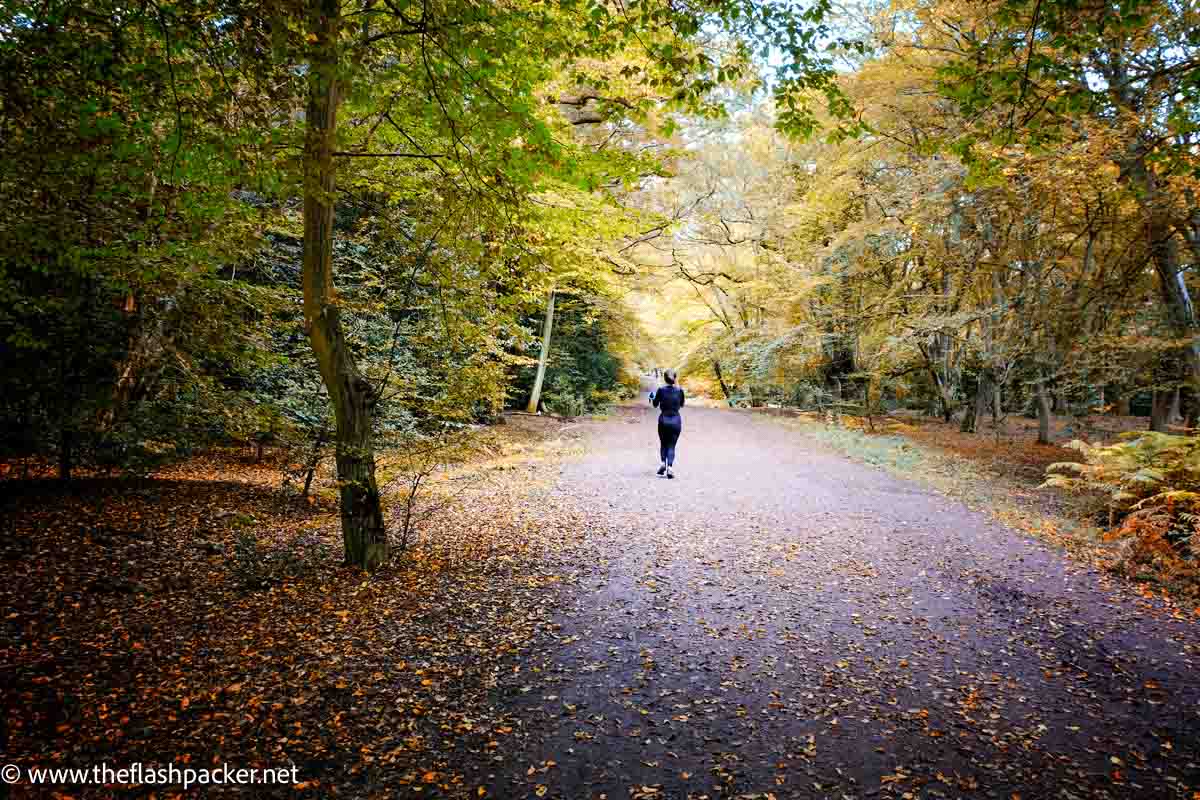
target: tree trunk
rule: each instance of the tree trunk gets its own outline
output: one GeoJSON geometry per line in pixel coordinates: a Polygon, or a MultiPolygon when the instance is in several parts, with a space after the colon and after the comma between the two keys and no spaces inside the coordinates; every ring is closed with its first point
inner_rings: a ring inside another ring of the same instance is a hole
{"type": "Polygon", "coordinates": [[[373,447],[373,411],[376,398],[369,382],[360,374],[344,336],[334,283],[333,238],[336,172],[333,157],[336,142],[337,114],[341,99],[338,83],[340,0],[312,0],[308,31],[315,39],[310,50],[304,158],[304,232],[303,285],[305,324],[322,377],[332,402],[335,420],[336,458],[346,563],[372,571],[388,559],[388,543],[376,477],[373,447]]]}
{"type": "Polygon", "coordinates": [[[1185,375],[1195,385],[1200,378],[1200,337],[1195,312],[1183,274],[1183,267],[1180,263],[1178,247],[1169,224],[1165,222],[1153,222],[1151,226],[1151,250],[1165,303],[1177,336],[1192,340],[1182,349],[1186,364],[1185,375]]]}
{"type": "Polygon", "coordinates": [[[960,432],[969,433],[974,433],[977,429],[977,407],[973,404],[969,404],[965,407],[963,416],[960,422],[960,432]]]}
{"type": "Polygon", "coordinates": [[[961,432],[977,432],[979,423],[987,412],[994,399],[993,381],[987,371],[981,371],[978,378],[974,403],[967,406],[960,429],[961,432]]]}
{"type": "Polygon", "coordinates": [[[1183,419],[1181,390],[1177,387],[1172,395],[1167,418],[1168,424],[1179,424],[1183,419]]]}
{"type": "Polygon", "coordinates": [[[1154,389],[1152,396],[1150,431],[1163,432],[1168,431],[1168,423],[1172,400],[1172,394],[1154,389]]]}
{"type": "Polygon", "coordinates": [[[304,497],[308,497],[316,470],[321,460],[321,449],[324,445],[327,434],[327,430],[323,427],[318,435],[314,445],[313,452],[308,464],[302,495],[304,497]]]}
{"type": "MultiPolygon", "coordinates": [[[[1188,381],[1192,392],[1200,392],[1200,328],[1184,276],[1176,233],[1173,198],[1169,196],[1170,188],[1164,191],[1154,164],[1150,163],[1144,135],[1133,135],[1128,141],[1123,156],[1115,159],[1120,171],[1120,180],[1133,186],[1138,203],[1145,215],[1149,253],[1158,278],[1161,295],[1176,336],[1190,341],[1182,348],[1183,368],[1179,370],[1188,381]]],[[[1139,112],[1144,97],[1137,81],[1130,79],[1128,61],[1110,51],[1109,93],[1122,112],[1139,112]]]]}
{"type": "Polygon", "coordinates": [[[994,396],[992,385],[991,375],[987,371],[983,371],[979,377],[974,407],[974,414],[977,426],[986,414],[994,396]]]}
{"type": "Polygon", "coordinates": [[[943,419],[947,423],[951,422],[956,408],[951,395],[951,390],[947,385],[938,369],[937,361],[941,360],[929,352],[934,348],[939,347],[940,335],[935,336],[934,344],[929,348],[918,346],[925,360],[926,366],[936,392],[936,399],[940,402],[943,419]]]}
{"type": "Polygon", "coordinates": [[[733,407],[733,399],[728,387],[724,381],[719,361],[713,359],[713,363],[714,372],[727,403],[728,407],[733,407]]]}
{"type": "Polygon", "coordinates": [[[550,348],[556,294],[554,283],[550,289],[543,329],[543,336],[534,386],[526,409],[528,413],[536,414],[540,401],[543,384],[550,348]]]}
{"type": "MultiPolygon", "coordinates": [[[[113,427],[126,410],[147,391],[147,387],[157,380],[165,365],[165,345],[168,312],[174,307],[174,298],[169,296],[150,320],[144,310],[140,313],[126,354],[119,366],[109,405],[101,410],[97,427],[99,431],[105,431],[113,427]]],[[[149,172],[145,207],[139,215],[143,225],[148,224],[153,212],[158,179],[157,173],[149,172]]],[[[128,314],[133,314],[139,305],[131,291],[127,296],[124,311],[128,314]]],[[[140,252],[141,242],[134,241],[134,253],[140,252]]],[[[140,306],[145,309],[145,301],[140,306]]]]}
{"type": "Polygon", "coordinates": [[[1038,414],[1038,444],[1050,444],[1053,440],[1051,424],[1052,422],[1050,398],[1043,379],[1035,383],[1035,398],[1038,414]]]}
{"type": "Polygon", "coordinates": [[[155,318],[142,323],[132,338],[130,346],[118,369],[117,379],[112,391],[109,404],[101,410],[98,421],[98,429],[102,431],[109,430],[128,413],[130,408],[147,395],[159,378],[166,365],[167,348],[170,338],[167,332],[174,299],[169,297],[160,302],[162,307],[150,313],[156,314],[155,318]]]}
{"type": "Polygon", "coordinates": [[[1138,200],[1146,216],[1146,229],[1150,255],[1158,278],[1160,291],[1171,324],[1177,337],[1190,340],[1181,350],[1184,365],[1182,376],[1188,379],[1193,389],[1200,390],[1200,326],[1185,279],[1169,201],[1160,188],[1158,178],[1138,145],[1130,145],[1130,154],[1120,165],[1123,179],[1131,183],[1137,191],[1138,200]]]}
{"type": "MultiPolygon", "coordinates": [[[[961,433],[975,432],[977,424],[977,403],[965,403],[964,409],[959,428],[961,433]]],[[[971,382],[969,378],[964,377],[962,388],[965,393],[972,391],[978,392],[981,381],[977,378],[973,390],[970,385],[971,382]]]]}
{"type": "Polygon", "coordinates": [[[956,409],[949,399],[948,392],[939,382],[939,396],[941,401],[942,415],[945,422],[949,424],[952,420],[956,409]]]}

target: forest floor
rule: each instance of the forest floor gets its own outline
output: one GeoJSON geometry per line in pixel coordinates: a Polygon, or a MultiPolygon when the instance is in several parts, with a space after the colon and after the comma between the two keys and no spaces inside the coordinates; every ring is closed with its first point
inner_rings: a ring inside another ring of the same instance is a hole
{"type": "MultiPolygon", "coordinates": [[[[5,493],[0,519],[6,574],[0,660],[7,726],[3,760],[26,767],[161,764],[297,767],[300,793],[318,797],[667,798],[1092,798],[1200,796],[1199,614],[1129,584],[948,494],[835,452],[838,442],[813,426],[741,413],[697,408],[686,414],[676,481],[656,478],[653,411],[628,406],[605,418],[573,423],[519,417],[488,454],[444,477],[456,497],[394,564],[370,577],[337,566],[333,555],[297,566],[283,558],[295,544],[336,546],[336,523],[328,500],[310,504],[282,493],[271,470],[213,458],[140,483],[88,480],[68,494],[48,483],[28,483],[5,493]],[[280,561],[279,581],[251,589],[237,560],[240,527],[248,527],[280,561]]],[[[60,797],[147,796],[147,787],[59,787],[60,797]]],[[[887,451],[878,464],[896,472],[929,473],[924,455],[887,451]]],[[[291,785],[250,789],[254,797],[295,796],[291,785]]],[[[17,785],[13,796],[53,796],[47,789],[17,785]]],[[[205,788],[192,797],[239,793],[205,788]]]]}

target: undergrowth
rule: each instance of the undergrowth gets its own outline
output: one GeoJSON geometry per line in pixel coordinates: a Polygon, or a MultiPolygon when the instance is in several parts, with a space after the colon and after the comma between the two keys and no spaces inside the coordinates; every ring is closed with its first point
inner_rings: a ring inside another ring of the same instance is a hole
{"type": "Polygon", "coordinates": [[[1117,565],[1122,572],[1137,577],[1151,570],[1176,582],[1197,579],[1197,549],[1195,536],[1200,518],[1200,441],[1195,437],[1153,432],[1132,432],[1122,435],[1120,442],[1101,447],[1076,440],[1067,445],[1082,454],[1085,463],[1064,462],[1050,465],[1044,486],[1103,500],[1108,530],[1105,538],[1119,543],[1121,555],[1117,565]]]}
{"type": "Polygon", "coordinates": [[[913,469],[924,460],[923,454],[909,442],[900,436],[890,435],[873,435],[860,430],[832,426],[820,425],[814,427],[809,431],[812,436],[842,453],[863,461],[869,464],[903,470],[913,469]]]}

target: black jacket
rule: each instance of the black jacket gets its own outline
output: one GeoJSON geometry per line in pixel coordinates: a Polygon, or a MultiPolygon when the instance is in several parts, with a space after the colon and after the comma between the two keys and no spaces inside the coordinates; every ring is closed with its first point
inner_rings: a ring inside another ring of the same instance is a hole
{"type": "Polygon", "coordinates": [[[654,394],[652,402],[654,406],[660,408],[662,416],[677,416],[685,401],[684,391],[676,385],[667,385],[658,389],[654,394]]]}

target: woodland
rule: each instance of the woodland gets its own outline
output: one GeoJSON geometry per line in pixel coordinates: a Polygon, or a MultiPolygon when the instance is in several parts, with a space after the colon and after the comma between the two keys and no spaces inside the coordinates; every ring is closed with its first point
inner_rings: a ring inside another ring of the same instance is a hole
{"type": "MultiPolygon", "coordinates": [[[[505,497],[424,501],[437,475],[533,425],[605,414],[643,396],[645,375],[674,366],[698,405],[807,411],[874,430],[899,420],[999,447],[1017,425],[1041,454],[1035,472],[1045,491],[1089,498],[1108,537],[1132,541],[1146,559],[1194,573],[1193,535],[1200,521],[1200,274],[1200,4],[1187,0],[224,0],[3,0],[0,13],[0,479],[6,572],[21,575],[2,643],[14,687],[5,708],[32,707],[12,741],[50,741],[56,725],[88,730],[78,747],[100,753],[114,721],[66,698],[96,670],[87,659],[163,635],[154,620],[180,598],[180,618],[213,620],[193,581],[221,581],[232,618],[254,631],[268,617],[305,639],[305,621],[379,615],[385,588],[416,607],[445,589],[444,570],[469,558],[478,590],[507,568],[472,534],[505,497]],[[126,615],[102,645],[70,622],[74,574],[100,596],[161,598],[126,615]],[[187,542],[161,546],[137,578],[95,574],[123,537],[159,542],[139,525],[187,542]],[[431,551],[409,546],[435,513],[472,521],[431,551]],[[155,571],[198,546],[205,567],[176,585],[155,571]],[[266,544],[267,529],[289,532],[286,547],[266,544]],[[203,530],[215,525],[234,538],[211,542],[203,530]]],[[[445,615],[470,622],[433,647],[451,651],[485,627],[521,619],[461,597],[445,615]]],[[[165,676],[152,693],[182,716],[190,705],[165,676]]],[[[208,699],[235,706],[242,682],[232,669],[208,699]]],[[[444,767],[411,768],[404,786],[439,784],[444,767]]],[[[366,739],[351,723],[312,752],[366,739]]],[[[264,636],[228,650],[272,650],[264,636]]],[[[440,679],[417,672],[412,692],[440,679]]],[[[370,635],[354,647],[380,656],[370,635]]],[[[260,720],[254,736],[282,733],[260,720]]],[[[154,717],[143,708],[119,727],[154,717]]]]}
{"type": "Polygon", "coordinates": [[[388,558],[374,452],[489,419],[508,405],[581,414],[634,391],[638,370],[673,362],[729,403],[838,407],[863,415],[910,406],[972,430],[1013,413],[1037,416],[1039,442],[1051,441],[1051,415],[1142,411],[1155,433],[1197,421],[1200,357],[1190,271],[1200,254],[1196,127],[1197,9],[1188,2],[1035,3],[667,4],[265,6],[8,4],[3,23],[3,224],[4,456],[11,469],[143,470],[218,443],[273,443],[293,450],[299,462],[335,457],[348,562],[371,569],[388,558]]]}

